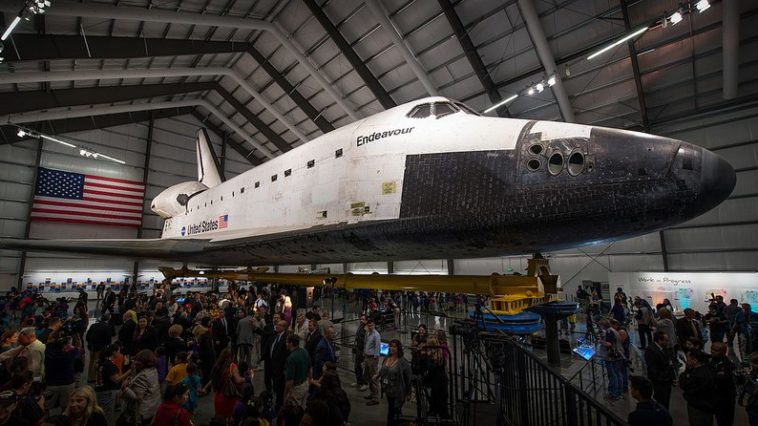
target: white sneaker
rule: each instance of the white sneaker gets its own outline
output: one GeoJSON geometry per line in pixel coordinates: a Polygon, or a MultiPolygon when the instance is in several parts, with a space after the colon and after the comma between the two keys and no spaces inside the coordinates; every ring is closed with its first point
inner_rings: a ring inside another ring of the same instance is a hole
{"type": "Polygon", "coordinates": [[[360,391],[364,391],[368,390],[369,386],[367,385],[361,385],[359,389],[360,391]]]}

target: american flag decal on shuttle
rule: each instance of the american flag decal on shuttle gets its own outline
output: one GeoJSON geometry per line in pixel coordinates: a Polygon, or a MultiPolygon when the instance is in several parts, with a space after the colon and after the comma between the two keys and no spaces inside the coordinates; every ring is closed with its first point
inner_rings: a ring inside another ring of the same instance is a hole
{"type": "Polygon", "coordinates": [[[228,226],[228,214],[220,216],[219,217],[219,229],[226,229],[228,226]]]}

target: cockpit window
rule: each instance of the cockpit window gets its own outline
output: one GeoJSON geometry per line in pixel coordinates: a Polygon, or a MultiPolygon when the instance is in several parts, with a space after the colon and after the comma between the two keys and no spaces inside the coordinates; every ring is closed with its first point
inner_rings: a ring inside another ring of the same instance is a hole
{"type": "Polygon", "coordinates": [[[415,107],[408,115],[407,117],[420,119],[429,117],[431,114],[431,104],[423,104],[415,107]]]}
{"type": "Polygon", "coordinates": [[[456,103],[455,105],[465,112],[473,115],[480,116],[480,114],[464,104],[460,103],[456,103]]]}
{"type": "Polygon", "coordinates": [[[438,102],[434,104],[434,114],[436,117],[438,119],[447,115],[456,113],[458,110],[452,104],[445,102],[438,102]]]}

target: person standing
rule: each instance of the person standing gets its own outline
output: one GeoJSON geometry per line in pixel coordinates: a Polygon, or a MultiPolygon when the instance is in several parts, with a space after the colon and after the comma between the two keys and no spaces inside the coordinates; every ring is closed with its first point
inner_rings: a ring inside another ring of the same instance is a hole
{"type": "Polygon", "coordinates": [[[101,281],[96,287],[96,300],[98,304],[102,299],[103,299],[105,290],[105,286],[104,282],[101,281]]]}
{"type": "Polygon", "coordinates": [[[323,337],[320,331],[317,320],[312,319],[308,321],[308,334],[306,338],[305,348],[309,354],[312,363],[314,362],[316,349],[323,337]]]}
{"type": "Polygon", "coordinates": [[[403,349],[400,341],[395,339],[390,342],[389,347],[389,355],[385,360],[381,368],[375,376],[376,380],[381,380],[383,393],[387,396],[388,407],[387,418],[387,426],[395,426],[400,424],[400,419],[403,404],[410,394],[411,390],[411,367],[409,362],[404,358],[403,349]]]}
{"type": "Polygon", "coordinates": [[[134,371],[134,375],[129,378],[125,385],[123,393],[125,399],[136,405],[144,423],[149,425],[161,401],[161,393],[156,366],[156,358],[154,354],[151,350],[145,349],[139,352],[133,357],[134,371]]]}
{"type": "Polygon", "coordinates": [[[70,344],[70,337],[61,336],[59,332],[54,332],[49,338],[46,347],[45,358],[46,410],[48,415],[53,408],[60,407],[62,412],[68,406],[69,398],[74,390],[75,374],[75,363],[80,357],[80,352],[70,344]]]}
{"type": "Polygon", "coordinates": [[[701,329],[697,322],[696,313],[692,308],[686,308],[684,311],[684,317],[680,318],[676,321],[676,331],[678,340],[679,340],[683,346],[689,339],[693,338],[703,342],[703,338],[701,329]]]}
{"type": "Polygon", "coordinates": [[[316,349],[314,356],[312,375],[313,379],[317,380],[321,378],[325,363],[330,362],[336,363],[337,361],[334,345],[334,340],[335,334],[334,327],[328,327],[325,331],[325,335],[321,340],[316,349]]]}
{"type": "Polygon", "coordinates": [[[369,385],[370,394],[365,398],[369,400],[367,405],[377,405],[379,402],[379,388],[377,376],[378,368],[378,363],[380,352],[381,339],[379,334],[375,327],[374,319],[368,318],[366,324],[366,343],[364,349],[365,371],[365,378],[369,385]]]}
{"type": "Polygon", "coordinates": [[[670,399],[671,391],[675,376],[672,358],[667,349],[669,336],[665,333],[658,330],[653,336],[653,343],[646,348],[644,356],[647,367],[647,375],[652,384],[653,398],[659,403],[668,410],[670,399]]]}
{"type": "Polygon", "coordinates": [[[270,348],[270,360],[271,376],[273,388],[276,399],[275,409],[278,412],[284,401],[285,369],[287,357],[287,346],[286,341],[288,326],[287,322],[280,319],[275,326],[276,334],[270,348]]]}
{"type": "Polygon", "coordinates": [[[707,364],[708,360],[708,356],[703,352],[699,350],[693,350],[687,353],[687,365],[686,369],[679,377],[679,385],[687,402],[687,409],[690,426],[712,426],[714,414],[713,408],[715,387],[712,373],[707,364]]]}
{"type": "Polygon", "coordinates": [[[358,388],[363,391],[367,389],[368,385],[363,374],[364,351],[366,338],[366,314],[360,314],[360,321],[355,338],[355,345],[353,350],[354,354],[354,371],[356,382],[351,385],[358,388]]]}
{"type": "Polygon", "coordinates": [[[740,405],[745,407],[748,416],[749,426],[758,426],[758,352],[755,352],[750,355],[749,360],[750,369],[749,373],[745,379],[738,401],[740,405]]]}
{"type": "Polygon", "coordinates": [[[653,386],[650,380],[641,376],[630,376],[630,392],[632,397],[638,402],[635,410],[628,415],[628,422],[630,426],[673,426],[673,420],[667,409],[656,401],[652,399],[653,391],[653,386]]]}
{"type": "Polygon", "coordinates": [[[623,355],[623,349],[620,335],[614,328],[610,326],[610,322],[606,318],[600,322],[600,326],[604,332],[604,334],[600,341],[604,351],[604,362],[608,378],[608,394],[607,398],[611,401],[621,399],[623,382],[621,363],[625,362],[623,355]]]}
{"type": "Polygon", "coordinates": [[[727,345],[722,342],[713,342],[711,348],[711,357],[709,364],[715,385],[714,412],[718,426],[731,426],[734,422],[735,413],[736,385],[734,381],[735,364],[727,357],[727,345]]]}
{"type": "Polygon", "coordinates": [[[116,334],[114,327],[110,324],[111,314],[107,312],[102,315],[100,319],[87,330],[85,338],[90,354],[88,369],[88,376],[89,382],[95,382],[97,373],[96,362],[100,357],[100,352],[111,344],[113,338],[116,334]]]}
{"type": "Polygon", "coordinates": [[[654,317],[650,308],[642,304],[640,300],[636,300],[634,304],[637,309],[636,317],[638,325],[638,332],[640,347],[640,349],[645,350],[649,342],[652,343],[653,339],[651,328],[654,324],[654,317]]]}
{"type": "Polygon", "coordinates": [[[308,383],[311,376],[311,367],[310,358],[306,350],[300,346],[299,336],[295,334],[291,334],[286,337],[287,350],[288,352],[285,369],[285,379],[284,400],[287,404],[291,404],[305,409],[308,396],[308,383]]]}
{"type": "Polygon", "coordinates": [[[219,309],[214,309],[211,313],[213,319],[211,325],[211,334],[213,338],[213,344],[216,355],[220,353],[230,344],[230,331],[229,324],[223,311],[219,309]]]}
{"type": "MultiPolygon", "coordinates": [[[[34,327],[27,327],[20,330],[18,340],[20,351],[16,354],[27,358],[29,362],[29,367],[35,379],[41,379],[45,373],[45,356],[46,346],[36,338],[35,329],[34,327]]],[[[15,351],[15,348],[6,352],[15,351]]]]}
{"type": "Polygon", "coordinates": [[[257,328],[257,320],[252,315],[252,311],[245,317],[240,319],[237,324],[236,333],[236,338],[237,358],[238,362],[245,362],[254,367],[253,359],[254,339],[254,332],[257,328]]]}
{"type": "Polygon", "coordinates": [[[112,360],[114,356],[118,356],[119,346],[114,343],[102,349],[99,353],[99,361],[97,364],[97,369],[95,387],[98,402],[102,408],[109,426],[113,426],[115,422],[115,398],[116,392],[120,389],[121,383],[125,376],[120,374],[118,368],[112,360]]]}

